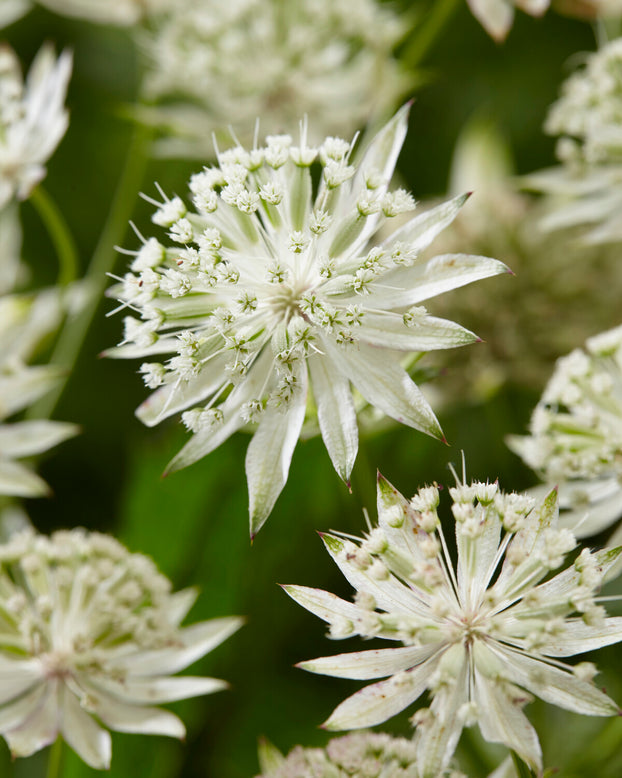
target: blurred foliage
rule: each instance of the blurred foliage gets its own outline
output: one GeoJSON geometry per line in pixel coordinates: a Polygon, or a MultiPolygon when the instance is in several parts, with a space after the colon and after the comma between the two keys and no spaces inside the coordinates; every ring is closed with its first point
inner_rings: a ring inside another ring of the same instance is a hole
{"type": "MultiPolygon", "coordinates": [[[[324,744],[329,736],[317,728],[339,702],[361,684],[313,676],[293,667],[294,662],[360,646],[355,639],[336,647],[326,641],[322,624],[289,600],[276,583],[297,583],[329,589],[347,597],[350,592],[313,531],[332,529],[359,534],[364,530],[363,507],[374,513],[376,467],[406,495],[427,482],[449,483],[448,460],[460,467],[460,451],[464,449],[469,477],[498,479],[506,490],[529,486],[534,478],[503,445],[504,435],[523,431],[540,389],[506,387],[488,404],[457,407],[440,417],[450,447],[407,429],[396,428],[362,442],[350,495],[333,470],[323,445],[316,439],[298,445],[287,485],[270,520],[251,547],[248,536],[244,451],[249,438],[240,434],[195,466],[164,479],[159,476],[185,435],[176,420],[147,430],[132,415],[145,393],[134,363],[99,360],[97,354],[120,339],[121,317],[105,318],[113,303],[104,299],[54,417],[81,423],[84,433],[47,457],[39,469],[54,491],[53,498],[29,503],[28,510],[38,530],[77,526],[113,532],[132,549],[150,554],[177,587],[198,586],[202,592],[191,616],[196,619],[229,614],[246,615],[248,625],[190,671],[228,679],[232,690],[175,705],[188,725],[187,744],[141,736],[114,735],[112,775],[142,778],[249,778],[257,773],[256,739],[263,734],[284,752],[296,744],[324,744]]],[[[476,112],[489,114],[507,136],[522,174],[553,162],[552,141],[540,132],[546,109],[555,98],[570,55],[595,46],[589,25],[550,14],[537,20],[520,13],[504,46],[491,41],[461,2],[422,64],[428,79],[415,98],[409,134],[398,166],[404,183],[418,198],[444,193],[454,144],[464,123],[476,112]]],[[[83,269],[88,264],[111,201],[132,132],[124,110],[136,93],[139,67],[127,32],[56,17],[38,8],[3,33],[27,64],[45,39],[74,50],[75,66],[68,101],[72,115],[68,133],[49,165],[46,187],[60,206],[75,236],[83,269]]],[[[588,721],[537,702],[529,710],[543,741],[546,765],[568,765],[577,753],[574,769],[563,766],[558,776],[619,776],[622,771],[622,721],[588,721]],[[593,772],[596,758],[603,771],[593,772]]],[[[53,283],[57,272],[53,250],[35,212],[27,202],[21,208],[25,234],[24,254],[36,286],[53,283]]],[[[157,180],[166,191],[184,194],[192,163],[152,161],[141,186],[150,195],[157,180]]],[[[492,749],[468,732],[460,751],[472,777],[484,776],[504,749],[492,749]]],[[[12,764],[3,742],[0,746],[0,774],[5,778],[33,778],[44,774],[46,753],[12,764]]],[[[598,659],[611,694],[622,700],[622,678],[616,678],[620,652],[610,648],[598,659]]],[[[63,776],[82,778],[96,774],[66,750],[63,776]]],[[[384,727],[397,735],[409,732],[405,713],[384,727]]],[[[137,195],[134,221],[148,230],[147,209],[137,195]]],[[[136,240],[128,231],[122,244],[133,248],[136,240]]],[[[396,4],[410,10],[411,2],[404,0],[396,4]]]]}

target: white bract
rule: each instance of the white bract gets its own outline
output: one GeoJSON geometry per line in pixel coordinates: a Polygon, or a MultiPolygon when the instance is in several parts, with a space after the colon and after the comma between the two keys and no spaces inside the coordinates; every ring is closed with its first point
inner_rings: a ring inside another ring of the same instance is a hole
{"type": "Polygon", "coordinates": [[[525,12],[534,16],[542,15],[548,8],[551,0],[467,0],[472,12],[491,37],[498,41],[504,41],[513,23],[515,8],[519,8],[525,12]]]}
{"type": "Polygon", "coordinates": [[[80,429],[74,424],[45,420],[26,420],[5,424],[7,418],[22,411],[51,390],[62,377],[63,371],[51,365],[28,366],[27,363],[41,340],[58,326],[67,302],[56,289],[32,295],[8,295],[0,298],[0,495],[35,497],[50,493],[47,485],[31,468],[16,460],[40,454],[77,433],[80,429]]]}
{"type": "Polygon", "coordinates": [[[0,49],[0,209],[15,195],[18,199],[26,199],[31,191],[45,176],[45,164],[55,149],[66,131],[68,123],[68,113],[64,105],[67,88],[72,66],[72,58],[69,52],[63,52],[57,60],[51,46],[44,44],[34,60],[24,83],[19,62],[14,52],[5,44],[0,49]]]}
{"type": "Polygon", "coordinates": [[[197,157],[203,160],[212,157],[211,133],[233,127],[243,143],[253,141],[249,131],[259,115],[263,134],[287,131],[306,113],[313,119],[314,142],[334,133],[348,136],[373,118],[393,113],[398,100],[413,85],[391,53],[406,30],[406,24],[386,5],[373,0],[255,0],[192,0],[177,4],[144,40],[147,59],[144,89],[146,101],[157,105],[145,105],[138,115],[162,131],[156,150],[166,156],[197,157]]]}
{"type": "Polygon", "coordinates": [[[543,768],[539,737],[521,709],[535,695],[548,702],[581,714],[604,716],[620,713],[618,706],[591,681],[597,670],[589,662],[571,666],[559,660],[622,640],[622,618],[607,617],[596,595],[605,574],[622,552],[622,547],[591,553],[585,548],[570,565],[564,565],[566,555],[576,547],[571,531],[558,528],[555,491],[538,504],[524,494],[504,494],[495,483],[460,483],[450,490],[455,521],[456,565],[438,517],[439,491],[436,485],[423,488],[409,501],[380,476],[378,487],[379,524],[363,539],[347,539],[333,535],[322,536],[327,549],[357,594],[351,603],[328,592],[301,586],[285,586],[291,598],[330,624],[330,637],[337,640],[356,635],[400,642],[400,647],[374,649],[302,662],[299,666],[314,673],[359,680],[386,678],[360,690],[338,706],[324,726],[336,730],[375,726],[406,708],[428,692],[432,700],[429,708],[418,709],[412,718],[417,759],[417,778],[436,778],[448,765],[464,727],[477,723],[485,740],[504,744],[535,770],[543,768]]]}
{"type": "Polygon", "coordinates": [[[507,442],[548,485],[558,485],[561,506],[568,510],[562,517],[564,524],[572,529],[578,537],[593,535],[608,527],[622,515],[622,326],[588,339],[585,350],[577,349],[557,361],[555,370],[532,416],[529,437],[512,436],[507,442]]]}
{"type": "Polygon", "coordinates": [[[145,362],[140,369],[148,386],[156,390],[136,413],[149,426],[183,410],[183,422],[195,434],[169,466],[169,470],[181,469],[207,455],[239,429],[250,423],[257,426],[246,457],[252,535],[263,525],[285,483],[293,451],[304,424],[318,425],[336,471],[347,483],[356,456],[358,439],[353,386],[366,401],[400,422],[437,437],[442,435],[437,419],[422,394],[400,363],[405,353],[463,345],[478,338],[454,322],[429,316],[421,302],[445,291],[508,270],[501,262],[484,257],[450,253],[422,261],[417,256],[455,216],[466,197],[456,198],[410,220],[375,246],[372,238],[385,221],[416,206],[411,195],[401,189],[390,193],[388,186],[406,131],[408,110],[405,106],[374,139],[357,166],[351,162],[351,143],[329,137],[319,148],[307,146],[303,125],[299,146],[288,136],[269,136],[265,146],[247,151],[239,146],[218,154],[218,165],[195,175],[190,181],[194,211],[177,196],[160,203],[152,221],[168,230],[171,247],[150,237],[134,255],[132,269],[111,292],[138,317],[126,317],[124,342],[108,354],[128,358],[173,354],[164,362],[145,362]]]}
{"type": "Polygon", "coordinates": [[[0,678],[0,731],[14,756],[27,756],[54,742],[60,735],[91,768],[108,769],[111,757],[111,737],[102,725],[116,731],[184,737],[186,731],[178,716],[154,706],[216,691],[227,687],[225,682],[208,677],[172,676],[207,653],[238,629],[242,621],[235,617],[215,619],[185,627],[179,626],[197,597],[192,589],[171,594],[169,581],[158,572],[150,558],[130,552],[109,536],[77,530],[56,532],[50,538],[30,532],[19,533],[0,549],[0,678]]]}
{"type": "Polygon", "coordinates": [[[526,176],[524,180],[526,186],[549,193],[555,198],[550,213],[542,222],[542,227],[547,230],[583,225],[591,227],[583,239],[589,243],[606,243],[622,239],[622,101],[622,37],[605,44],[599,51],[586,56],[583,67],[567,79],[562,88],[562,95],[551,108],[544,128],[549,134],[560,136],[557,146],[557,155],[563,165],[526,176]]]}

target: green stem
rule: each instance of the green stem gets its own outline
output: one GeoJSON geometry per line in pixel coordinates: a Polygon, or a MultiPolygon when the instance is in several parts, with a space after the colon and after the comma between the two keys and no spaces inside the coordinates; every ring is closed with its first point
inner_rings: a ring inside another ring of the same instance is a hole
{"type": "MultiPolygon", "coordinates": [[[[124,169],[109,213],[84,279],[85,297],[78,313],[67,318],[49,362],[64,369],[68,377],[74,365],[93,319],[108,281],[107,274],[113,270],[117,255],[114,248],[122,239],[137,196],[148,159],[150,130],[137,124],[128,152],[124,169]]],[[[29,416],[39,418],[51,417],[63,391],[67,377],[56,388],[31,407],[29,416]]]]}
{"type": "Polygon", "coordinates": [[[74,240],[69,228],[60,210],[50,196],[40,184],[34,189],[29,198],[31,203],[38,213],[50,236],[59,260],[58,284],[62,287],[69,285],[78,278],[78,254],[74,240]]]}
{"type": "Polygon", "coordinates": [[[61,774],[61,767],[63,751],[63,741],[59,735],[50,748],[49,753],[47,770],[46,774],[46,778],[59,778],[61,774]]]}
{"type": "Polygon", "coordinates": [[[459,0],[432,0],[431,5],[421,24],[417,27],[414,35],[402,54],[401,59],[409,67],[414,68],[420,64],[438,37],[443,28],[457,7],[459,0]]]}

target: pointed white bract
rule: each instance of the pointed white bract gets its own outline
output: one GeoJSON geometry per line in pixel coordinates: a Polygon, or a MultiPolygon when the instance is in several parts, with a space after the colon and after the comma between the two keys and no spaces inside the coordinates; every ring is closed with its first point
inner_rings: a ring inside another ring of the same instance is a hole
{"type": "Polygon", "coordinates": [[[156,706],[165,703],[226,689],[227,683],[210,677],[172,676],[206,654],[241,626],[241,619],[234,617],[216,619],[184,627],[180,625],[197,596],[191,589],[172,594],[170,584],[147,556],[132,554],[110,536],[77,530],[56,532],[50,538],[27,531],[14,535],[7,544],[0,546],[0,609],[3,615],[0,630],[0,730],[14,756],[28,756],[62,737],[87,764],[96,769],[108,769],[111,757],[111,737],[102,725],[116,731],[184,737],[185,729],[179,717],[156,706]]]}
{"type": "Polygon", "coordinates": [[[567,665],[559,659],[622,641],[622,618],[607,617],[596,596],[604,576],[622,552],[622,547],[591,553],[586,549],[568,566],[565,557],[576,545],[571,531],[558,528],[556,492],[536,504],[528,495],[501,493],[496,483],[460,483],[449,490],[455,522],[456,564],[438,517],[439,491],[436,485],[420,489],[409,502],[381,476],[378,485],[379,526],[358,542],[333,535],[323,536],[327,549],[356,592],[353,604],[324,591],[298,586],[285,586],[288,595],[328,623],[333,640],[354,636],[399,641],[401,647],[372,649],[302,662],[299,666],[314,673],[359,680],[383,679],[363,688],[338,706],[324,726],[336,730],[374,726],[405,709],[427,692],[432,704],[414,713],[417,778],[435,778],[447,768],[464,727],[477,723],[485,740],[504,744],[536,771],[543,766],[537,734],[521,709],[534,695],[573,712],[601,716],[619,714],[618,706],[591,681],[596,671],[592,664],[567,665]]]}
{"type": "Polygon", "coordinates": [[[550,4],[550,0],[466,0],[473,14],[492,38],[499,42],[503,41],[506,37],[513,24],[515,8],[518,8],[533,16],[540,16],[546,11],[550,4]]]}
{"type": "Polygon", "coordinates": [[[18,460],[38,455],[78,433],[80,429],[75,424],[46,420],[24,420],[13,422],[5,420],[27,408],[52,389],[62,377],[63,371],[51,365],[29,366],[27,363],[40,341],[57,328],[67,307],[71,305],[72,292],[50,289],[35,294],[6,295],[0,299],[0,495],[36,497],[50,493],[47,484],[27,465],[18,460]]]}
{"type": "Polygon", "coordinates": [[[555,370],[531,418],[529,436],[511,436],[507,443],[549,486],[558,485],[561,507],[567,510],[560,516],[565,527],[570,527],[578,538],[593,535],[611,526],[622,514],[622,325],[589,339],[584,349],[577,349],[557,361],[555,370]]]}
{"type": "Polygon", "coordinates": [[[583,225],[587,228],[582,239],[587,243],[597,244],[622,241],[622,130],[618,119],[622,108],[622,38],[617,38],[606,44],[598,51],[585,57],[582,67],[569,77],[562,87],[562,95],[551,108],[545,126],[546,133],[558,136],[557,154],[562,166],[534,173],[524,178],[525,187],[545,192],[551,196],[551,211],[541,222],[543,229],[550,230],[583,225]]]}
{"type": "MultiPolygon", "coordinates": [[[[414,771],[416,760],[416,750],[413,742],[404,738],[396,738],[383,733],[360,732],[332,739],[325,748],[306,748],[296,745],[285,758],[273,745],[266,743],[260,745],[259,756],[262,773],[256,778],[321,778],[349,778],[353,776],[360,778],[414,778],[414,771]]],[[[461,774],[453,771],[448,778],[466,778],[461,774]]]]}
{"type": "Polygon", "coordinates": [[[32,190],[45,176],[45,164],[58,145],[68,127],[68,113],[64,105],[67,88],[72,66],[72,55],[65,50],[57,60],[51,46],[43,45],[31,66],[27,79],[23,81],[19,62],[13,50],[5,44],[0,49],[0,209],[12,198],[26,199],[32,190]]]}
{"type": "Polygon", "coordinates": [[[472,343],[477,337],[455,323],[430,316],[420,302],[441,293],[507,270],[501,262],[485,257],[449,253],[422,262],[418,255],[455,216],[466,198],[458,197],[410,220],[378,244],[373,238],[383,223],[415,207],[413,198],[403,190],[389,191],[389,183],[407,128],[408,107],[404,107],[375,137],[357,164],[351,160],[351,144],[331,136],[319,148],[307,144],[305,123],[297,146],[290,136],[269,136],[265,145],[248,151],[238,146],[218,154],[218,165],[191,177],[192,210],[178,196],[160,203],[152,221],[168,230],[168,246],[151,237],[133,254],[132,269],[110,293],[137,316],[125,318],[125,339],[109,356],[150,359],[140,369],[149,387],[157,390],[136,412],[145,425],[154,425],[179,411],[193,436],[168,469],[182,468],[209,454],[238,429],[252,423],[257,430],[246,459],[251,509],[251,534],[255,534],[268,516],[286,480],[293,450],[305,421],[319,427],[336,470],[347,482],[357,450],[356,412],[351,386],[369,403],[404,424],[438,437],[443,433],[429,405],[400,363],[405,354],[472,343]],[[150,360],[161,355],[170,355],[164,362],[150,360]]]}
{"type": "Polygon", "coordinates": [[[163,156],[213,158],[211,135],[232,127],[243,143],[251,143],[254,118],[261,117],[261,131],[267,135],[294,127],[304,113],[313,119],[311,142],[320,142],[326,134],[350,136],[358,127],[391,114],[402,95],[412,88],[412,82],[391,52],[407,31],[406,21],[398,17],[389,5],[372,0],[300,0],[284,3],[279,0],[236,0],[224,3],[219,0],[189,0],[176,4],[143,40],[148,59],[143,90],[148,103],[139,112],[139,118],[158,127],[161,135],[154,148],[163,156]]]}

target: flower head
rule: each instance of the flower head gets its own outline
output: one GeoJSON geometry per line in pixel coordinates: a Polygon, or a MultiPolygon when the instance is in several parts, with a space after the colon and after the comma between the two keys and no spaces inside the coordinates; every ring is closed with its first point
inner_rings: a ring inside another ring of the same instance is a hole
{"type": "Polygon", "coordinates": [[[257,778],[348,778],[352,776],[359,778],[414,778],[413,770],[416,760],[416,751],[412,741],[402,738],[395,738],[383,733],[360,732],[332,739],[325,748],[304,748],[298,745],[284,758],[276,748],[264,743],[260,749],[260,761],[263,771],[257,778]]]}
{"type": "Polygon", "coordinates": [[[512,436],[508,441],[511,448],[550,485],[559,485],[560,505],[568,511],[562,515],[565,526],[571,527],[578,537],[593,535],[611,525],[622,513],[622,325],[589,339],[584,350],[578,349],[558,360],[553,374],[532,416],[529,437],[512,436]]]}
{"type": "Polygon", "coordinates": [[[45,175],[45,163],[54,151],[67,129],[68,117],[64,102],[72,65],[72,58],[70,52],[63,52],[57,60],[51,46],[43,45],[31,66],[26,82],[23,82],[19,62],[15,54],[6,44],[0,47],[0,209],[15,195],[20,199],[26,199],[33,188],[45,175]]]}
{"type": "Polygon", "coordinates": [[[356,592],[353,604],[325,591],[298,586],[284,588],[301,605],[329,623],[332,639],[357,635],[401,642],[401,647],[375,649],[301,662],[300,666],[315,673],[362,680],[388,677],[359,691],[339,705],[324,726],[329,729],[350,729],[373,726],[404,710],[428,690],[433,702],[414,714],[417,778],[435,778],[449,763],[464,726],[477,723],[485,740],[506,744],[534,769],[541,769],[541,750],[536,733],[521,709],[534,695],[566,709],[589,715],[614,715],[619,707],[592,683],[595,667],[585,662],[572,667],[559,659],[622,640],[622,618],[607,617],[595,596],[606,572],[622,552],[622,547],[593,553],[583,550],[574,562],[552,577],[576,545],[571,531],[558,528],[555,491],[538,504],[526,495],[501,493],[496,483],[460,483],[451,490],[458,564],[454,564],[437,511],[440,490],[435,486],[422,488],[409,502],[380,476],[378,487],[378,526],[358,542],[333,535],[323,536],[327,549],[356,592]]]}
{"type": "Polygon", "coordinates": [[[621,240],[622,186],[622,132],[619,119],[622,109],[622,37],[605,44],[599,51],[586,56],[584,66],[568,78],[562,88],[562,96],[551,108],[544,128],[549,134],[560,136],[557,146],[557,154],[563,166],[528,175],[524,180],[527,187],[547,192],[559,199],[542,223],[543,228],[550,229],[580,225],[593,225],[583,240],[590,243],[603,243],[621,240]]]}
{"type": "Polygon", "coordinates": [[[504,41],[513,23],[515,6],[534,16],[541,16],[547,9],[551,0],[467,0],[472,12],[491,37],[498,41],[504,41]]]}
{"type": "Polygon", "coordinates": [[[220,690],[227,684],[215,679],[172,675],[196,661],[235,631],[241,624],[240,618],[225,618],[179,627],[196,596],[190,589],[171,594],[169,581],[158,572],[150,558],[129,552],[110,536],[75,530],[56,532],[50,538],[29,532],[19,533],[0,549],[0,580],[2,623],[0,630],[0,671],[3,681],[0,691],[0,731],[15,756],[28,756],[62,736],[84,761],[98,770],[110,767],[111,737],[98,723],[116,731],[184,737],[183,723],[174,714],[153,706],[220,690]]]}
{"type": "Polygon", "coordinates": [[[212,156],[211,134],[232,126],[244,143],[253,139],[244,135],[256,117],[261,117],[261,129],[267,134],[288,130],[305,113],[312,117],[317,140],[330,133],[348,136],[375,116],[392,112],[397,101],[413,82],[407,78],[391,52],[406,30],[405,22],[377,0],[274,0],[193,0],[175,4],[144,41],[148,61],[144,90],[147,100],[158,105],[143,106],[140,116],[163,131],[156,149],[165,156],[193,156],[204,159],[212,156]]]}
{"type": "Polygon", "coordinates": [[[148,426],[184,409],[183,422],[195,434],[169,466],[179,470],[207,455],[237,430],[250,423],[257,426],[246,456],[252,535],[262,526],[286,481],[292,454],[305,421],[318,424],[335,469],[347,482],[357,451],[356,410],[351,385],[372,405],[401,422],[432,435],[442,435],[435,415],[400,363],[403,353],[463,345],[477,337],[455,323],[429,316],[420,302],[437,294],[507,270],[500,261],[452,253],[421,262],[417,256],[455,216],[466,197],[459,197],[411,220],[376,246],[371,240],[384,221],[414,208],[412,196],[401,190],[390,192],[387,187],[406,131],[406,107],[375,138],[357,166],[351,160],[351,143],[330,137],[318,148],[306,144],[304,126],[299,146],[288,136],[270,136],[265,146],[248,151],[239,146],[219,154],[219,164],[191,177],[193,211],[177,196],[158,204],[152,221],[168,230],[169,247],[150,237],[134,255],[132,269],[111,292],[141,318],[127,317],[123,344],[109,353],[120,358],[172,354],[165,362],[145,362],[140,369],[148,386],[157,390],[136,412],[148,426]],[[311,167],[316,162],[320,185],[314,190],[311,167]]]}

